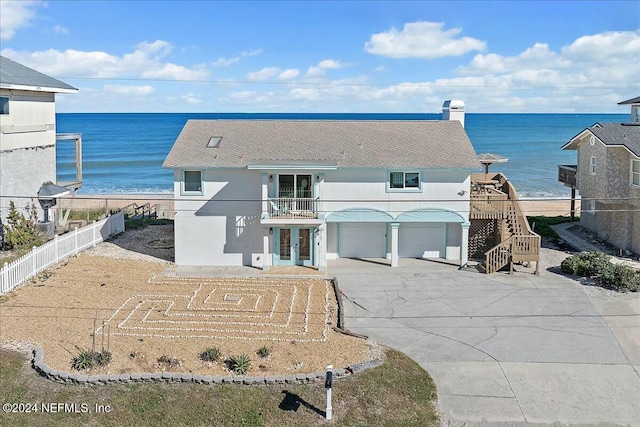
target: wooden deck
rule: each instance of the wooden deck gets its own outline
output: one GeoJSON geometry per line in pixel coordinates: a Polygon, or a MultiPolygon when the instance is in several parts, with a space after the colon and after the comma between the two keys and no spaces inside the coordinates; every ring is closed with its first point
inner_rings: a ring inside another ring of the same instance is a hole
{"type": "Polygon", "coordinates": [[[512,183],[502,174],[488,174],[472,174],[471,181],[470,221],[485,220],[495,221],[499,243],[485,253],[485,272],[490,274],[499,270],[509,264],[511,273],[513,269],[513,262],[536,262],[536,269],[535,274],[539,274],[539,264],[541,241],[540,236],[532,231],[519,203],[516,190],[512,183]]]}

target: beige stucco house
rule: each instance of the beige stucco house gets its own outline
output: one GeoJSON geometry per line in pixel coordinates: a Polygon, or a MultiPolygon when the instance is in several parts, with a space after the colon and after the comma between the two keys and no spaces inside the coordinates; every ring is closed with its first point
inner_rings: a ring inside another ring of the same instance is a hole
{"type": "MultiPolygon", "coordinates": [[[[82,183],[81,134],[60,134],[56,132],[55,96],[59,93],[66,94],[77,93],[77,89],[65,83],[4,57],[0,55],[0,225],[6,216],[11,202],[21,209],[28,205],[34,204],[38,211],[38,217],[48,219],[48,208],[54,206],[56,197],[77,191],[82,183]],[[71,176],[59,177],[59,153],[60,143],[71,148],[67,151],[70,158],[61,160],[74,165],[71,176]]],[[[55,216],[52,210],[51,219],[46,225],[53,225],[55,216]]]]}
{"type": "Polygon", "coordinates": [[[597,123],[585,129],[572,138],[562,149],[577,151],[577,165],[560,165],[559,181],[578,190],[581,197],[581,211],[580,224],[594,232],[601,238],[621,249],[640,253],[640,96],[618,103],[631,106],[631,121],[626,123],[597,123]]]}

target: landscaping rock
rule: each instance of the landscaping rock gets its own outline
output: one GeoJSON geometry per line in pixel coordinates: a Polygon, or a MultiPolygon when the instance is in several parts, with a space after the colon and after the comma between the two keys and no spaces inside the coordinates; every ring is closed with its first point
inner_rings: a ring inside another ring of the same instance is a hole
{"type": "Polygon", "coordinates": [[[380,359],[374,359],[372,360],[352,365],[347,368],[353,373],[358,373],[368,369],[374,368],[378,366],[382,365],[383,361],[380,359]]]}
{"type": "Polygon", "coordinates": [[[286,376],[285,377],[285,382],[291,384],[296,382],[296,376],[294,375],[288,375],[286,376]]]}
{"type": "Polygon", "coordinates": [[[106,384],[109,380],[109,375],[105,374],[101,374],[103,375],[99,375],[98,380],[99,382],[104,383],[106,384]]]}
{"type": "Polygon", "coordinates": [[[285,382],[285,376],[283,375],[277,375],[275,378],[276,382],[280,384],[286,383],[285,382]]]}
{"type": "Polygon", "coordinates": [[[226,377],[222,377],[222,382],[225,383],[229,384],[234,382],[234,377],[230,376],[224,376],[226,377]]]}
{"type": "Polygon", "coordinates": [[[233,383],[238,384],[242,384],[244,379],[244,376],[240,375],[241,376],[237,376],[233,377],[233,383]]]}
{"type": "Polygon", "coordinates": [[[268,376],[265,378],[266,384],[274,384],[276,381],[276,377],[274,376],[268,376]]]}
{"type": "Polygon", "coordinates": [[[134,373],[130,375],[131,380],[134,381],[140,381],[142,378],[142,374],[138,373],[134,373]]]}
{"type": "Polygon", "coordinates": [[[208,375],[206,375],[202,377],[202,382],[206,384],[212,384],[213,382],[213,377],[208,375]]]}
{"type": "Polygon", "coordinates": [[[254,383],[254,378],[249,376],[245,376],[243,380],[243,383],[249,385],[254,383]]]}
{"type": "Polygon", "coordinates": [[[198,383],[202,383],[203,381],[203,375],[195,374],[194,373],[192,380],[193,382],[198,383]]]}
{"type": "Polygon", "coordinates": [[[151,379],[154,381],[161,381],[163,378],[163,373],[161,372],[156,372],[152,374],[151,379]]]}
{"type": "Polygon", "coordinates": [[[152,374],[150,373],[142,373],[141,375],[141,379],[144,381],[151,381],[152,379],[152,374]]]}

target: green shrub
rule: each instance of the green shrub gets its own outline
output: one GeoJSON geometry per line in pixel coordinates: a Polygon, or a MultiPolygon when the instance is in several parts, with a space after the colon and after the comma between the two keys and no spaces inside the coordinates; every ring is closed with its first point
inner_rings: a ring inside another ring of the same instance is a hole
{"type": "Polygon", "coordinates": [[[601,252],[597,252],[583,252],[579,254],[568,257],[561,264],[561,269],[564,273],[577,275],[585,277],[593,277],[598,276],[603,273],[610,263],[609,256],[601,252]]]}
{"type": "Polygon", "coordinates": [[[579,264],[581,263],[580,259],[576,256],[569,256],[562,261],[560,266],[563,273],[568,274],[577,275],[579,270],[579,264]]]}
{"type": "Polygon", "coordinates": [[[259,348],[256,353],[259,357],[264,358],[268,357],[271,353],[271,349],[269,347],[265,346],[259,348]]]}
{"type": "Polygon", "coordinates": [[[604,288],[611,289],[622,292],[638,292],[640,289],[640,273],[633,269],[627,266],[615,264],[610,264],[602,273],[600,280],[601,284],[604,288]]]}
{"type": "Polygon", "coordinates": [[[238,356],[234,356],[230,357],[227,363],[230,369],[235,373],[240,375],[244,375],[249,369],[251,365],[250,358],[246,354],[242,354],[238,356]]]}
{"type": "Polygon", "coordinates": [[[35,204],[28,205],[24,208],[28,211],[28,218],[16,208],[14,201],[9,201],[9,209],[6,220],[6,225],[3,226],[4,236],[4,248],[11,249],[42,244],[45,240],[40,234],[37,229],[37,213],[35,204]]]}
{"type": "Polygon", "coordinates": [[[208,348],[201,353],[200,354],[200,358],[202,361],[211,362],[215,362],[219,359],[221,355],[221,351],[216,347],[211,347],[213,348],[208,348]]]}
{"type": "Polygon", "coordinates": [[[569,257],[562,261],[561,266],[562,273],[577,275],[584,277],[595,277],[599,286],[610,289],[622,292],[638,292],[640,289],[640,273],[632,268],[622,265],[614,264],[609,260],[609,256],[601,252],[585,252],[569,257]]]}
{"type": "Polygon", "coordinates": [[[94,352],[87,350],[81,350],[79,354],[71,359],[71,365],[72,368],[79,371],[83,370],[87,370],[93,367],[95,363],[94,352]]]}
{"type": "Polygon", "coordinates": [[[112,356],[110,352],[106,350],[102,350],[101,352],[95,352],[94,355],[94,360],[97,365],[102,366],[106,366],[111,360],[112,356]]]}

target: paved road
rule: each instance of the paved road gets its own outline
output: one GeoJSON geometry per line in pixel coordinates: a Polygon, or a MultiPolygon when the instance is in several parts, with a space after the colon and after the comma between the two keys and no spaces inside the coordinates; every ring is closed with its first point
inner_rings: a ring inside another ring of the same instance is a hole
{"type": "Polygon", "coordinates": [[[438,386],[439,404],[447,425],[515,425],[526,424],[640,426],[640,300],[636,294],[617,296],[590,289],[547,270],[539,276],[524,273],[484,275],[470,270],[460,271],[449,265],[416,261],[410,265],[393,268],[362,262],[330,267],[329,274],[338,278],[341,289],[351,302],[345,298],[345,321],[347,328],[406,353],[432,374],[438,386]]]}

